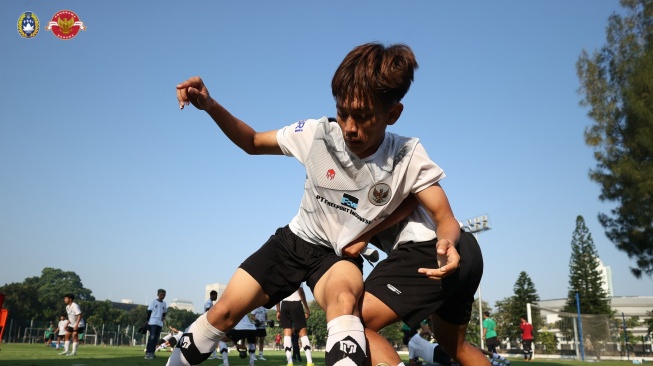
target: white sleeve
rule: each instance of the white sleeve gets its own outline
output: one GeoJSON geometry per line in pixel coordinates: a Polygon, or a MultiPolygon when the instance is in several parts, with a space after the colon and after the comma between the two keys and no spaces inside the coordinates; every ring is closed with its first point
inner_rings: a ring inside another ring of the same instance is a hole
{"type": "Polygon", "coordinates": [[[289,126],[283,127],[277,131],[277,139],[279,146],[284,154],[287,156],[292,156],[298,159],[303,164],[309,152],[315,133],[318,121],[314,119],[310,119],[306,120],[301,120],[289,126]]]}
{"type": "Polygon", "coordinates": [[[443,170],[434,162],[430,159],[426,151],[420,142],[416,146],[412,156],[408,170],[408,176],[416,176],[416,180],[411,189],[411,193],[417,193],[429,187],[438,182],[446,176],[443,170]]]}

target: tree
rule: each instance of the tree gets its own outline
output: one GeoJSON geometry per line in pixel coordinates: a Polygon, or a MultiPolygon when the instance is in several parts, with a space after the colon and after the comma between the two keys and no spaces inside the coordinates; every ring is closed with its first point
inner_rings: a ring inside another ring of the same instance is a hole
{"type": "Polygon", "coordinates": [[[42,306],[37,293],[37,288],[33,285],[22,283],[11,283],[0,287],[0,293],[5,293],[5,299],[3,307],[7,309],[9,313],[9,316],[15,319],[25,319],[23,320],[38,319],[41,315],[41,310],[42,306]]]}
{"type": "MultiPolygon", "coordinates": [[[[46,319],[56,319],[65,309],[65,305],[63,301],[64,294],[71,293],[75,296],[75,301],[84,306],[84,301],[94,301],[91,290],[84,288],[81,279],[75,272],[46,267],[42,271],[41,276],[26,278],[24,282],[37,288],[37,292],[42,306],[42,316],[46,319]]],[[[85,306],[81,309],[86,312],[85,306]]]]}
{"type": "Polygon", "coordinates": [[[307,320],[307,330],[311,337],[311,343],[318,347],[324,347],[326,344],[327,332],[327,328],[326,315],[324,311],[317,303],[315,300],[309,303],[310,316],[307,320]]]}
{"type": "MultiPolygon", "coordinates": [[[[466,340],[473,344],[480,345],[480,320],[478,302],[478,297],[474,301],[472,308],[471,316],[466,333],[466,340]]],[[[492,310],[489,305],[486,301],[482,301],[482,311],[492,310]]],[[[499,333],[500,329],[497,327],[497,332],[500,337],[503,337],[499,333]]]]}
{"type": "Polygon", "coordinates": [[[620,0],[627,12],[625,16],[614,14],[610,16],[607,31],[607,44],[591,55],[583,50],[576,64],[580,83],[579,93],[584,95],[581,105],[590,107],[588,115],[596,122],[585,130],[585,143],[593,148],[597,166],[590,170],[590,178],[601,186],[601,193],[599,197],[602,201],[616,202],[616,206],[609,214],[599,213],[599,220],[609,238],[619,250],[623,251],[631,258],[635,258],[637,266],[630,268],[633,275],[639,279],[642,273],[653,276],[653,212],[653,117],[653,0],[620,0]]]}
{"type": "Polygon", "coordinates": [[[593,242],[591,234],[588,229],[582,216],[579,215],[576,220],[576,228],[573,234],[571,245],[572,251],[570,262],[570,272],[568,297],[563,312],[577,313],[576,294],[578,292],[580,303],[580,313],[585,314],[611,314],[610,301],[605,290],[602,288],[603,281],[598,270],[598,255],[593,242]]]}
{"type": "MultiPolygon", "coordinates": [[[[183,310],[175,308],[169,307],[166,316],[166,323],[180,330],[182,330],[189,326],[197,319],[199,315],[192,312],[188,310],[183,310]]],[[[146,320],[146,316],[144,316],[137,324],[143,324],[146,320]]]]}
{"type": "MultiPolygon", "coordinates": [[[[526,272],[522,271],[517,279],[513,288],[515,295],[496,302],[495,306],[497,307],[496,315],[497,327],[501,327],[503,337],[507,337],[512,340],[519,339],[521,335],[520,320],[522,316],[527,317],[527,303],[533,304],[540,300],[539,296],[531,279],[526,272]]],[[[536,335],[538,330],[542,325],[542,319],[538,308],[533,308],[531,313],[533,330],[536,335]]]]}

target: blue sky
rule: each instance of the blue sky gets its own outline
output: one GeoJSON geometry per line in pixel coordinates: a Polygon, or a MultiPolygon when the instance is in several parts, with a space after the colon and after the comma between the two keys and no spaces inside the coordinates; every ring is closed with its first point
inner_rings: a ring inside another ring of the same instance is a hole
{"type": "Polygon", "coordinates": [[[575,63],[582,49],[593,50],[604,44],[608,15],[621,10],[616,0],[478,1],[245,1],[143,2],[35,1],[3,1],[0,14],[0,43],[4,55],[0,72],[3,88],[0,107],[0,284],[20,282],[48,266],[76,272],[97,299],[150,301],[160,286],[168,290],[167,300],[189,299],[200,312],[206,283],[227,282],[239,264],[279,227],[288,223],[298,209],[304,178],[303,167],[293,158],[248,156],[233,145],[202,111],[177,109],[175,85],[193,75],[203,76],[213,97],[257,130],[273,130],[301,119],[336,114],[329,87],[333,72],[348,50],[364,42],[405,43],[412,47],[420,64],[401,119],[389,131],[420,138],[433,160],[446,171],[442,184],[459,220],[488,213],[494,228],[479,235],[485,261],[482,296],[491,303],[512,295],[519,272],[527,271],[542,299],[564,298],[567,294],[571,238],[577,215],[584,215],[602,262],[612,267],[615,296],[653,295],[652,279],[636,280],[627,268],[635,263],[608,241],[597,219],[598,212],[608,212],[612,204],[599,202],[599,187],[587,177],[595,162],[583,139],[583,130],[591,123],[580,103],[575,63]],[[44,28],[53,15],[63,9],[73,10],[88,27],[71,40],[61,41],[44,28]],[[41,19],[41,32],[33,39],[20,38],[15,24],[23,11],[32,11],[41,19]]]}

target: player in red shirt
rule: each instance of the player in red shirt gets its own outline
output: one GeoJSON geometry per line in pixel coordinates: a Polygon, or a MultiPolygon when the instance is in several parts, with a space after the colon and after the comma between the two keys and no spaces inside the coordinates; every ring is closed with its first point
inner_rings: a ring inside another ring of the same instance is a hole
{"type": "Polygon", "coordinates": [[[522,331],[522,343],[524,356],[524,360],[528,361],[532,360],[533,350],[532,352],[533,332],[533,326],[527,321],[525,316],[522,316],[520,319],[521,322],[520,327],[522,331]]]}

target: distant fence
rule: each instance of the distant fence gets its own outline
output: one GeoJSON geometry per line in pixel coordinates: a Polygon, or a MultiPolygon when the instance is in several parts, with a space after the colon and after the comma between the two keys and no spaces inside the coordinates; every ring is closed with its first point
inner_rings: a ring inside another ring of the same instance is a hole
{"type": "MultiPolygon", "coordinates": [[[[87,323],[84,335],[80,335],[80,341],[88,345],[104,345],[125,346],[129,345],[134,346],[144,346],[147,341],[146,336],[138,332],[138,326],[132,325],[108,324],[97,325],[87,323]]],[[[6,325],[2,341],[4,343],[45,343],[45,332],[50,321],[21,320],[15,319],[9,319],[6,325]]],[[[55,342],[57,338],[58,329],[55,329],[55,342]]]]}

